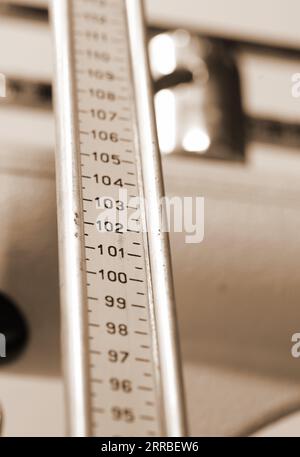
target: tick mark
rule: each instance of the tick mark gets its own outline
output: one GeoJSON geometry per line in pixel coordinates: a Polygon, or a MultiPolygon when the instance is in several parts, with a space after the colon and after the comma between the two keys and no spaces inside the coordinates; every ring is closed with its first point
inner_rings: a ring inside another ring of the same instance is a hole
{"type": "Polygon", "coordinates": [[[156,419],[152,416],[145,415],[141,415],[140,418],[142,420],[149,421],[153,421],[156,419]]]}

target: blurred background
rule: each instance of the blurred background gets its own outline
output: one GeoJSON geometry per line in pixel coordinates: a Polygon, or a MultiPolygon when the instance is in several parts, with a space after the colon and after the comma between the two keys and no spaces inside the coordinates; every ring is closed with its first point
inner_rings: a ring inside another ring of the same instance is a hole
{"type": "MultiPolygon", "coordinates": [[[[203,196],[205,200],[205,238],[201,244],[186,244],[183,233],[171,234],[171,246],[190,429],[193,436],[300,435],[300,361],[291,356],[291,336],[300,330],[300,211],[300,99],[292,89],[293,75],[300,73],[300,36],[299,27],[300,5],[297,0],[226,0],[150,0],[146,2],[150,58],[159,138],[167,194],[171,196],[203,196]]],[[[52,109],[52,50],[47,1],[16,1],[0,2],[0,71],[7,79],[7,97],[0,100],[0,305],[4,310],[10,301],[22,312],[30,332],[29,344],[17,360],[0,366],[0,403],[2,407],[4,436],[65,435],[64,403],[61,371],[54,149],[54,119],[52,109]]]]}

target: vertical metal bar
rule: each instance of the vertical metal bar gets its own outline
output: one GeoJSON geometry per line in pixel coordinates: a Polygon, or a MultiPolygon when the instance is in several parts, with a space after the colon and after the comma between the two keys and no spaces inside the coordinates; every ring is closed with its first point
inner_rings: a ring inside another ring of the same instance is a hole
{"type": "Polygon", "coordinates": [[[162,388],[162,396],[165,430],[166,436],[183,436],[187,435],[187,429],[180,358],[179,354],[178,337],[171,270],[169,246],[169,240],[167,234],[161,230],[161,218],[160,207],[164,193],[160,158],[154,113],[152,90],[146,44],[143,4],[142,0],[126,0],[129,40],[138,127],[138,132],[142,166],[144,193],[147,200],[148,218],[148,240],[149,246],[151,275],[158,341],[162,388]]]}
{"type": "Polygon", "coordinates": [[[79,178],[78,148],[76,108],[76,98],[74,84],[74,68],[72,46],[72,28],[71,0],[52,0],[52,20],[54,27],[54,46],[56,55],[55,88],[55,99],[57,134],[56,170],[57,180],[58,212],[59,244],[62,321],[62,344],[66,389],[67,404],[69,419],[69,433],[73,436],[90,436],[89,408],[87,352],[86,315],[85,309],[86,293],[82,272],[85,268],[83,263],[82,246],[83,233],[82,224],[81,191],[79,178]]]}

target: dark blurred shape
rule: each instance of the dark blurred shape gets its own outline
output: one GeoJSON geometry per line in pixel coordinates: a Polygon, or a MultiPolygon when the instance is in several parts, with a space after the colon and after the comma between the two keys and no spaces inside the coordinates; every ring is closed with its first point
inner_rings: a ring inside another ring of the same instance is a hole
{"type": "Polygon", "coordinates": [[[159,78],[158,80],[154,81],[154,92],[158,92],[162,90],[174,87],[180,84],[189,83],[193,82],[193,74],[190,70],[184,69],[177,69],[171,74],[165,75],[159,78]]]}
{"type": "Polygon", "coordinates": [[[16,4],[12,2],[7,2],[5,1],[0,3],[0,14],[9,16],[18,17],[25,19],[36,20],[41,21],[48,22],[49,18],[48,11],[46,8],[16,4]]]}
{"type": "Polygon", "coordinates": [[[0,357],[0,364],[2,365],[16,359],[22,352],[26,346],[29,334],[27,325],[24,317],[14,302],[8,296],[3,293],[0,293],[0,334],[4,335],[6,342],[6,357],[0,357]]]}
{"type": "Polygon", "coordinates": [[[262,143],[278,145],[279,144],[286,147],[294,148],[299,148],[300,142],[300,124],[284,122],[281,122],[274,119],[261,119],[248,117],[246,118],[247,134],[247,141],[257,141],[262,143]]]}
{"type": "Polygon", "coordinates": [[[0,105],[15,105],[32,108],[45,109],[52,109],[52,87],[50,83],[26,79],[22,79],[8,76],[6,78],[6,97],[1,99],[0,105]]]}
{"type": "Polygon", "coordinates": [[[202,157],[243,161],[245,157],[246,136],[245,127],[245,118],[242,106],[242,96],[239,72],[234,55],[228,47],[218,40],[201,38],[184,30],[176,30],[159,34],[153,37],[150,42],[150,59],[154,83],[154,89],[157,94],[157,101],[156,105],[159,137],[162,152],[169,153],[175,152],[196,154],[202,157]],[[167,133],[170,138],[165,142],[167,133]]]}
{"type": "Polygon", "coordinates": [[[218,158],[232,160],[244,160],[245,156],[245,145],[246,141],[244,116],[241,99],[242,101],[240,78],[238,69],[233,55],[219,42],[211,40],[205,40],[202,57],[207,67],[208,77],[206,84],[203,85],[204,99],[203,108],[207,131],[211,141],[211,145],[207,152],[207,156],[214,158],[218,158]]]}

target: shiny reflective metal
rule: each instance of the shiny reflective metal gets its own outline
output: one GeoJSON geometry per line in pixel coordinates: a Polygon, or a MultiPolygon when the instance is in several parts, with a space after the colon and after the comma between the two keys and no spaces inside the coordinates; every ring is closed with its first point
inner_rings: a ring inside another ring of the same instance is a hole
{"type": "Polygon", "coordinates": [[[75,131],[76,119],[75,94],[73,69],[73,58],[71,48],[71,38],[69,1],[53,1],[52,20],[55,28],[54,41],[54,48],[56,52],[56,72],[58,80],[55,86],[56,90],[56,105],[57,151],[58,155],[56,173],[58,198],[59,254],[61,290],[62,322],[62,353],[66,387],[69,424],[69,431],[72,436],[89,436],[91,433],[88,372],[88,355],[86,350],[87,334],[86,292],[84,278],[82,272],[83,268],[82,226],[78,219],[81,212],[81,202],[80,183],[78,177],[77,135],[75,131]]]}
{"type": "Polygon", "coordinates": [[[222,44],[214,40],[200,38],[196,35],[183,30],[177,30],[155,35],[150,41],[150,55],[152,59],[152,70],[155,81],[158,128],[161,150],[166,153],[183,152],[197,154],[205,157],[232,160],[243,160],[245,152],[245,116],[242,108],[239,72],[233,56],[222,44]],[[168,129],[166,129],[166,119],[170,120],[168,129]]]}

